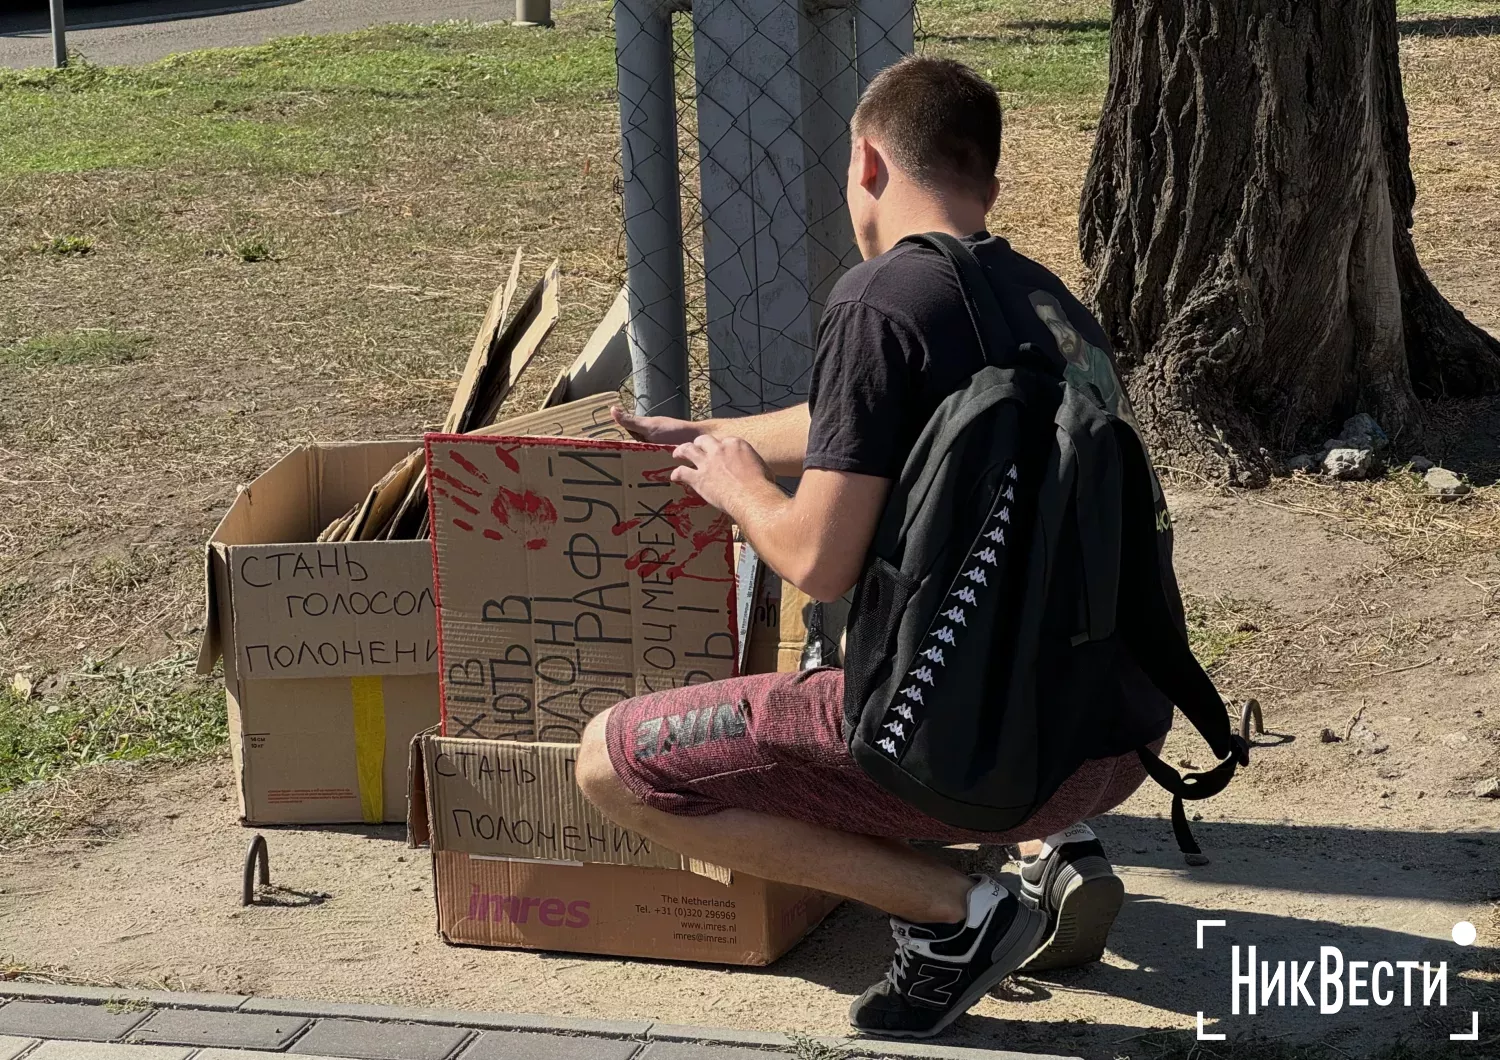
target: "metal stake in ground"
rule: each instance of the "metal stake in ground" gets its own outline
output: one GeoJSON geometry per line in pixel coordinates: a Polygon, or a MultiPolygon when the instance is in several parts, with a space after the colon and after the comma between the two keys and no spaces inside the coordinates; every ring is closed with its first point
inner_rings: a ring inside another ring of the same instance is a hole
{"type": "Polygon", "coordinates": [[[242,892],[242,906],[249,906],[255,902],[257,875],[259,886],[264,887],[269,886],[270,881],[267,845],[264,836],[258,834],[252,840],[244,862],[242,892]]]}
{"type": "Polygon", "coordinates": [[[68,57],[66,38],[65,0],[50,0],[50,8],[54,67],[61,68],[67,65],[68,57]]]}

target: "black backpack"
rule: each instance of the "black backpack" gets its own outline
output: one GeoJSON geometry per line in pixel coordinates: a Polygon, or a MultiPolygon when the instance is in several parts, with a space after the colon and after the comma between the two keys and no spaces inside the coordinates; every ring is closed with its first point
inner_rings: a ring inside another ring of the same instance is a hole
{"type": "Polygon", "coordinates": [[[944,254],[957,274],[987,364],[939,406],[916,443],[885,509],[852,604],[845,653],[845,734],[852,757],[875,782],[935,819],[969,830],[1002,832],[1026,822],[1084,761],[1137,751],[1149,775],[1173,794],[1173,831],[1191,862],[1204,860],[1188,829],[1182,801],[1216,795],[1248,759],[1248,743],[1231,728],[1224,702],[1188,647],[1181,602],[1171,567],[1170,521],[1158,513],[1156,483],[1143,443],[1129,423],[1110,411],[1097,386],[1066,381],[1060,353],[1015,343],[986,269],[961,241],[939,234],[910,237],[944,254]],[[1183,776],[1147,748],[1169,729],[1174,703],[1196,727],[1219,760],[1214,769],[1183,776]]]}

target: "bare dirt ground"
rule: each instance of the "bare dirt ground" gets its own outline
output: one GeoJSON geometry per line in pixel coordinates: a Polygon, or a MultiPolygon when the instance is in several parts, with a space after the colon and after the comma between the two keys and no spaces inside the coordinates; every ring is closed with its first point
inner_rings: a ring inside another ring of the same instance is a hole
{"type": "MultiPolygon", "coordinates": [[[[236,487],[297,441],[408,435],[439,419],[473,329],[517,242],[528,245],[527,277],[562,257],[563,324],[514,400],[523,409],[579,345],[618,287],[618,219],[611,206],[612,104],[604,99],[559,117],[543,108],[478,116],[461,142],[389,137],[380,168],[271,180],[248,170],[184,176],[122,168],[0,183],[0,244],[17,249],[48,233],[88,232],[95,249],[81,258],[0,253],[0,342],[59,329],[97,328],[150,339],[143,355],[113,363],[12,370],[0,420],[0,672],[68,670],[86,656],[149,663],[196,646],[201,544],[236,487]],[[250,266],[222,249],[252,234],[269,239],[276,259],[250,266]]],[[[1399,472],[1380,484],[1333,486],[1298,480],[1242,496],[1175,481],[1180,575],[1198,632],[1226,694],[1260,699],[1271,731],[1229,793],[1198,808],[1209,867],[1185,870],[1164,817],[1166,797],[1148,787],[1098,826],[1130,890],[1107,960],[1095,968],[1015,981],[956,1025],[951,1042],[1101,1057],[1182,1055],[1199,1010],[1229,1033],[1325,1043],[1336,1053],[1362,1057],[1401,1038],[1435,1049],[1479,1010],[1484,1028],[1500,1028],[1500,803],[1473,793],[1500,770],[1500,492],[1488,486],[1460,504],[1438,505],[1399,472]],[[1319,945],[1339,945],[1348,959],[1449,961],[1448,1006],[1368,1007],[1316,1018],[1305,1007],[1230,1018],[1229,944],[1257,945],[1260,958],[1317,960],[1319,945]],[[1479,945],[1461,950],[1449,936],[1460,919],[1478,927],[1479,945]],[[1227,920],[1197,951],[1194,920],[1227,920]]],[[[228,761],[186,767],[84,769],[60,784],[0,798],[0,814],[57,814],[62,833],[0,848],[0,974],[264,994],[666,1019],[678,1022],[840,1033],[849,999],[882,973],[890,943],[876,914],[847,905],[770,970],[742,970],[444,947],[435,935],[427,856],[403,847],[398,829],[283,829],[270,832],[272,870],[288,904],[240,910],[237,897],[246,833],[235,825],[228,761]]],[[[1413,21],[1402,45],[1419,193],[1416,240],[1433,277],[1474,320],[1500,330],[1500,28],[1489,16],[1413,21]]],[[[1019,105],[1009,115],[996,229],[1078,286],[1074,209],[1093,136],[1088,107],[1019,105]]],[[[1500,401],[1431,407],[1428,454],[1487,483],[1500,471],[1500,401]]],[[[1203,764],[1201,743],[1179,730],[1166,755],[1203,764]]],[[[291,93],[268,104],[290,112],[323,104],[291,93]]],[[[1495,1052],[1494,1029],[1471,1055],[1495,1052]]]]}
{"type": "MultiPolygon", "coordinates": [[[[1287,508],[1317,501],[1288,492],[1253,495],[1176,494],[1181,577],[1205,623],[1245,638],[1230,648],[1218,673],[1226,688],[1259,694],[1270,731],[1231,791],[1201,807],[1197,833],[1213,864],[1186,870],[1171,838],[1163,794],[1149,786],[1097,825],[1129,886],[1129,899],[1102,965],[1038,978],[1019,977],[955,1025],[953,1044],[1059,1051],[1092,1057],[1155,1056],[1155,1031],[1191,1028],[1200,1010],[1232,1032],[1318,1039],[1358,1056],[1403,1036],[1433,1046],[1468,1028],[1469,1011],[1500,1018],[1500,803],[1473,795],[1474,783],[1500,766],[1500,689],[1493,661],[1500,650],[1500,564],[1489,554],[1456,567],[1392,568],[1393,553],[1376,540],[1352,541],[1325,517],[1287,508]],[[1301,1007],[1230,1017],[1230,943],[1257,946],[1261,959],[1318,960],[1318,946],[1338,945],[1348,959],[1449,961],[1448,1006],[1351,1009],[1322,1018],[1301,1007]],[[1194,949],[1197,918],[1227,920],[1202,952],[1194,949]],[[1477,925],[1481,944],[1461,950],[1449,936],[1459,920],[1477,925]],[[1325,726],[1341,740],[1321,743],[1325,726]]],[[[764,971],[447,947],[434,934],[428,857],[403,845],[399,828],[270,830],[273,882],[292,891],[284,907],[238,907],[239,871],[248,834],[236,827],[228,764],[222,761],[146,778],[121,778],[119,791],[72,840],[12,854],[0,868],[0,939],[20,963],[68,979],[263,994],[607,1016],[838,1034],[850,999],[881,973],[890,947],[879,916],[846,904],[787,957],[764,971]]],[[[1167,747],[1172,761],[1203,755],[1197,738],[1178,730],[1167,747]]]]}

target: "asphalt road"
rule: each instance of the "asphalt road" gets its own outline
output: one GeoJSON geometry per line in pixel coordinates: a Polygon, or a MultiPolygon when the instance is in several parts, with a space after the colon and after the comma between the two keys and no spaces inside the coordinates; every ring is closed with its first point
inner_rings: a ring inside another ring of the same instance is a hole
{"type": "MultiPolygon", "coordinates": [[[[259,44],[275,38],[294,35],[350,31],[387,22],[430,22],[451,19],[490,21],[513,18],[514,0],[138,0],[109,3],[68,4],[69,48],[96,63],[111,65],[149,62],[179,52],[202,48],[259,44]]],[[[52,63],[46,0],[25,0],[20,5],[0,4],[0,66],[19,68],[52,63]]]]}

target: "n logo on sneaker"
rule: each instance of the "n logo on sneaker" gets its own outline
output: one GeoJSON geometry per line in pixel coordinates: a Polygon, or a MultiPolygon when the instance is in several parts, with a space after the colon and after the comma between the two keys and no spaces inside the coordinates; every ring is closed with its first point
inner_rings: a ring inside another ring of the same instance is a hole
{"type": "Polygon", "coordinates": [[[954,1003],[954,989],[964,975],[964,967],[947,964],[936,964],[923,962],[912,971],[913,980],[904,992],[912,999],[938,1007],[946,1007],[954,1003]]]}

